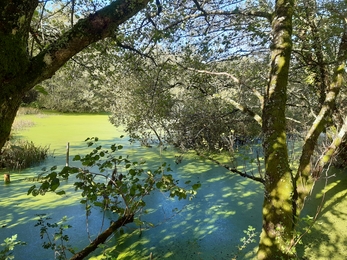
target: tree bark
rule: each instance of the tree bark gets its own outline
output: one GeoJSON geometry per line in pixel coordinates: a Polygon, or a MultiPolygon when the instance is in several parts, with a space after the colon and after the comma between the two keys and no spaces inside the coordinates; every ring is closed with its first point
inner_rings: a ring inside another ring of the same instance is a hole
{"type": "MultiPolygon", "coordinates": [[[[330,119],[335,108],[336,97],[344,83],[343,76],[345,72],[345,62],[347,58],[347,25],[342,34],[338,58],[332,82],[326,88],[326,92],[322,95],[324,99],[320,111],[307,134],[304,142],[297,172],[293,175],[290,169],[287,152],[285,123],[285,108],[290,56],[292,47],[291,38],[292,25],[291,21],[293,12],[294,1],[288,0],[277,1],[272,26],[273,43],[271,50],[271,67],[269,83],[265,95],[263,113],[263,130],[264,138],[263,145],[265,157],[265,189],[263,209],[263,226],[258,249],[258,259],[292,259],[295,255],[295,250],[292,246],[295,227],[306,198],[309,194],[314,182],[313,174],[318,170],[311,168],[311,159],[319,136],[330,119]]],[[[339,133],[317,163],[319,171],[327,164],[336,150],[346,132],[346,124],[339,133]]]]}
{"type": "MultiPolygon", "coordinates": [[[[347,59],[347,26],[346,24],[341,39],[337,63],[335,68],[332,82],[327,88],[324,102],[316,118],[306,136],[302,151],[298,169],[294,179],[294,183],[296,187],[294,191],[294,212],[295,216],[298,216],[303,208],[305,200],[311,190],[314,183],[315,174],[320,174],[314,172],[318,169],[312,169],[311,164],[311,160],[318,138],[331,118],[336,105],[336,99],[341,89],[344,85],[345,63],[347,59]]],[[[340,132],[337,139],[334,140],[331,147],[329,147],[318,163],[320,169],[322,169],[329,161],[333,153],[341,143],[344,133],[340,132]]],[[[342,130],[347,126],[343,125],[342,130]]]]}
{"type": "Polygon", "coordinates": [[[263,129],[263,143],[265,166],[265,184],[263,208],[263,222],[258,251],[258,259],[288,259],[293,254],[286,252],[287,244],[290,241],[293,228],[292,217],[292,193],[293,189],[292,176],[288,161],[288,156],[286,138],[286,122],[285,111],[286,107],[289,66],[291,57],[292,43],[291,37],[292,33],[292,19],[294,4],[294,0],[280,0],[276,2],[272,25],[271,65],[268,85],[266,89],[264,101],[262,131],[263,129]]]}
{"type": "Polygon", "coordinates": [[[0,137],[0,150],[9,136],[12,124],[22,99],[26,92],[42,81],[53,76],[56,71],[75,55],[91,44],[114,34],[116,28],[123,23],[136,14],[146,6],[149,0],[117,0],[104,8],[85,18],[80,20],[68,31],[34,57],[30,57],[28,51],[28,40],[32,16],[38,4],[37,0],[5,0],[0,2],[0,9],[3,10],[0,15],[1,20],[0,25],[0,137]]]}

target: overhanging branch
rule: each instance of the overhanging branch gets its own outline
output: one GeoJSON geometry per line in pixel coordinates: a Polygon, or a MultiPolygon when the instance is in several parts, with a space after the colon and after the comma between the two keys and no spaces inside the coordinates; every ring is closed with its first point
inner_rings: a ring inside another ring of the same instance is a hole
{"type": "Polygon", "coordinates": [[[265,184],[265,180],[263,178],[254,176],[249,174],[245,172],[242,172],[234,168],[232,168],[227,165],[223,164],[217,160],[209,156],[206,156],[198,152],[197,151],[197,155],[198,155],[209,160],[226,169],[231,172],[235,173],[243,177],[254,180],[255,181],[259,182],[263,184],[265,184]]]}
{"type": "Polygon", "coordinates": [[[134,215],[127,215],[120,217],[116,222],[112,222],[108,229],[107,229],[103,232],[93,241],[86,247],[82,250],[74,255],[70,260],[81,260],[83,259],[96,249],[97,249],[98,245],[99,245],[105,242],[107,238],[111,236],[116,230],[125,225],[134,221],[134,215]]]}
{"type": "Polygon", "coordinates": [[[30,78],[26,79],[26,88],[29,89],[38,83],[50,77],[64,64],[75,55],[91,44],[108,37],[112,36],[119,25],[120,25],[136,14],[146,6],[149,0],[117,0],[104,8],[90,15],[84,19],[80,19],[71,29],[59,37],[55,42],[51,44],[32,59],[28,74],[30,78]]]}

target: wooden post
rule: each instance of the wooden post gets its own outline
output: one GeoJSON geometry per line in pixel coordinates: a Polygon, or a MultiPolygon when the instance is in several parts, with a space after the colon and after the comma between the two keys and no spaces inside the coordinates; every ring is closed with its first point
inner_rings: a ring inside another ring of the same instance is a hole
{"type": "Polygon", "coordinates": [[[69,166],[69,141],[67,144],[66,159],[66,166],[69,166]]]}
{"type": "Polygon", "coordinates": [[[10,174],[4,174],[4,182],[6,183],[10,183],[10,174]]]}

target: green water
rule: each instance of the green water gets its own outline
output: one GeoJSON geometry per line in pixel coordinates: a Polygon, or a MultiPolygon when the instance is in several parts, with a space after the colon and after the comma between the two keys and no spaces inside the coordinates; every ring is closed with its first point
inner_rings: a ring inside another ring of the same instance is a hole
{"type": "MultiPolygon", "coordinates": [[[[18,137],[32,141],[36,144],[49,146],[54,153],[45,163],[24,171],[11,173],[11,181],[10,185],[0,184],[0,194],[3,199],[0,202],[0,241],[14,234],[18,234],[18,239],[25,241],[28,245],[17,247],[14,253],[16,259],[54,259],[54,253],[41,247],[42,241],[39,236],[39,228],[34,226],[37,219],[36,214],[47,213],[52,219],[53,223],[66,215],[72,227],[68,232],[70,242],[80,250],[89,243],[84,207],[79,203],[79,198],[69,181],[62,185],[68,193],[62,197],[51,194],[34,198],[26,195],[26,191],[33,183],[25,179],[38,175],[42,166],[65,165],[66,157],[66,143],[70,142],[70,160],[76,154],[82,154],[88,151],[83,141],[86,137],[98,136],[102,145],[109,145],[116,142],[125,146],[123,153],[128,154],[135,160],[146,159],[149,167],[158,165],[165,161],[170,163],[174,171],[173,175],[183,183],[187,180],[200,181],[202,186],[197,195],[192,201],[179,201],[168,198],[166,194],[158,192],[146,199],[149,214],[143,215],[142,219],[153,223],[153,228],[145,229],[130,225],[125,229],[125,235],[116,235],[107,242],[108,250],[116,259],[149,259],[150,254],[155,259],[231,259],[236,256],[240,259],[255,259],[256,242],[251,244],[241,251],[236,247],[241,245],[240,238],[245,236],[244,232],[250,224],[260,232],[261,226],[261,207],[263,199],[263,193],[261,185],[244,178],[236,176],[209,162],[201,160],[193,154],[185,155],[182,164],[174,164],[175,151],[171,150],[162,151],[156,148],[145,148],[135,144],[129,144],[126,138],[118,138],[123,133],[121,129],[117,129],[109,123],[106,115],[91,115],[50,114],[23,116],[19,119],[34,121],[34,126],[18,133],[18,137]]],[[[327,191],[325,204],[321,216],[311,233],[303,237],[306,246],[300,248],[299,252],[310,259],[347,259],[347,204],[346,195],[347,181],[345,172],[336,172],[337,177],[330,178],[328,186],[324,188],[323,178],[317,185],[316,191],[308,201],[305,213],[313,215],[322,196],[321,189],[327,191]]],[[[103,215],[94,210],[88,220],[89,233],[93,239],[101,230],[106,228],[112,216],[106,216],[105,225],[102,225],[103,215]]],[[[100,250],[88,259],[102,259],[100,250]]]]}

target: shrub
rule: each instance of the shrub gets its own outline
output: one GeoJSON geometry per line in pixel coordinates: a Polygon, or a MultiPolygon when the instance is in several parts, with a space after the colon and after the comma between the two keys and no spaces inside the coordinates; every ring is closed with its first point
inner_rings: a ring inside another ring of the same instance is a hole
{"type": "Polygon", "coordinates": [[[0,154],[0,167],[9,169],[10,170],[18,170],[23,169],[36,164],[46,159],[48,153],[49,147],[35,146],[33,142],[18,140],[13,141],[11,140],[5,144],[0,154]]]}

